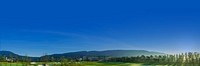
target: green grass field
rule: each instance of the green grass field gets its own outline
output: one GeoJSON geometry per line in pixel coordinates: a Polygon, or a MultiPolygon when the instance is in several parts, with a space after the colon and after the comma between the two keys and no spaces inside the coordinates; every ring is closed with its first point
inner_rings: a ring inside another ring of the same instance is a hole
{"type": "MultiPolygon", "coordinates": [[[[80,63],[81,65],[82,66],[166,66],[164,65],[145,65],[138,63],[115,63],[109,62],[109,63],[95,62],[84,62],[80,63]]],[[[22,64],[20,63],[1,63],[0,66],[22,66],[22,64]]],[[[53,66],[55,65],[51,65],[49,66],[53,66]]],[[[77,66],[79,65],[74,65],[77,66]]],[[[49,64],[51,64],[50,62],[49,64]]],[[[58,64],[58,66],[59,66],[59,65],[58,64]]]]}
{"type": "Polygon", "coordinates": [[[87,66],[166,66],[164,65],[144,65],[140,63],[110,63],[112,62],[108,63],[104,63],[92,62],[85,62],[84,65],[87,66]]]}

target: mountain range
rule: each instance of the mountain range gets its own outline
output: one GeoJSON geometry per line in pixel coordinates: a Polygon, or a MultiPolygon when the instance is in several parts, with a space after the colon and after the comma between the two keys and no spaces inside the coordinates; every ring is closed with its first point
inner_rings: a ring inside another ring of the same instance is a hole
{"type": "MultiPolygon", "coordinates": [[[[55,54],[49,55],[47,56],[56,57],[60,56],[69,57],[73,57],[78,56],[76,57],[81,56],[103,56],[118,57],[125,57],[129,56],[128,57],[132,56],[147,55],[162,55],[166,53],[157,52],[142,50],[106,50],[104,51],[86,51],[72,52],[60,54],[55,54]]],[[[23,56],[16,54],[10,51],[0,51],[0,56],[5,56],[10,57],[8,56],[19,57],[23,57],[23,56]]]]}

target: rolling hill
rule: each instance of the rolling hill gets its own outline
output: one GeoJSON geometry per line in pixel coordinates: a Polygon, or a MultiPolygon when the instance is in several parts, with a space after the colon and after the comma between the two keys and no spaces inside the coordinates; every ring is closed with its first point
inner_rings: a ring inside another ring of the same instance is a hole
{"type": "Polygon", "coordinates": [[[117,57],[131,57],[132,56],[133,57],[143,55],[164,55],[165,53],[156,52],[152,52],[144,50],[106,50],[104,51],[86,51],[72,52],[60,54],[53,54],[48,56],[53,57],[61,57],[62,56],[71,58],[74,57],[82,57],[86,56],[89,57],[102,56],[117,57]]]}
{"type": "MultiPolygon", "coordinates": [[[[57,54],[47,55],[50,59],[50,57],[59,58],[63,57],[70,58],[76,58],[91,57],[97,57],[101,56],[114,57],[133,57],[143,55],[164,55],[164,53],[156,52],[152,52],[144,50],[106,50],[104,51],[86,51],[72,52],[60,54],[57,54]]],[[[14,53],[10,51],[0,51],[0,56],[8,57],[8,58],[12,56],[13,57],[24,58],[27,56],[22,56],[14,53]]],[[[35,61],[39,60],[43,57],[45,56],[40,56],[42,57],[29,57],[34,61],[35,61]]]]}

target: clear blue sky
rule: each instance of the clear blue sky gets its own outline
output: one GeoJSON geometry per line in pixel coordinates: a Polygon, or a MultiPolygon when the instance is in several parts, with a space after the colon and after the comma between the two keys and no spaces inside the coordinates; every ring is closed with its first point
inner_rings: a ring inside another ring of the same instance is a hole
{"type": "Polygon", "coordinates": [[[144,50],[156,51],[170,53],[182,52],[193,51],[200,51],[200,10],[200,6],[198,1],[172,0],[140,0],[136,1],[112,0],[78,0],[68,1],[38,0],[17,0],[13,1],[8,0],[4,1],[0,1],[0,50],[8,50],[23,55],[27,54],[33,56],[40,56],[46,53],[50,54],[55,53],[60,53],[78,51],[103,50],[113,50],[118,49],[133,50],[137,49],[144,50]]]}

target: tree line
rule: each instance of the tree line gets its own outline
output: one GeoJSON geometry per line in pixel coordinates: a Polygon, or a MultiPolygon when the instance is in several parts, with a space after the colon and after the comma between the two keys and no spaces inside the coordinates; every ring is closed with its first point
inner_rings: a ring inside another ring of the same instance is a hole
{"type": "MultiPolygon", "coordinates": [[[[147,56],[143,55],[134,57],[110,57],[106,59],[103,60],[103,62],[118,62],[135,63],[141,63],[151,65],[167,65],[184,66],[200,66],[200,53],[194,52],[189,52],[185,53],[170,55],[169,54],[163,55],[151,55],[147,56]]],[[[59,62],[54,64],[56,65],[53,66],[59,65],[57,66],[71,66],[79,64],[79,66],[80,66],[82,65],[77,62],[80,62],[75,60],[77,59],[70,59],[63,56],[59,57],[60,58],[53,57],[49,57],[48,55],[44,55],[46,56],[43,56],[38,59],[37,58],[37,62],[43,62],[44,64],[48,64],[50,62],[59,62]]],[[[16,63],[20,63],[24,66],[27,66],[32,60],[31,58],[27,56],[23,57],[13,57],[12,55],[8,56],[10,57],[0,56],[0,62],[5,62],[16,63]],[[10,61],[8,60],[11,59],[10,61]]]]}
{"type": "Polygon", "coordinates": [[[34,64],[34,66],[42,65],[45,66],[51,65],[52,66],[83,66],[82,64],[71,59],[65,58],[67,57],[61,56],[60,58],[56,58],[50,57],[47,55],[41,57],[36,59],[37,60],[33,61],[33,59],[31,59],[31,58],[27,56],[21,57],[15,56],[15,57],[11,55],[7,56],[8,57],[4,56],[0,56],[0,66],[30,66],[31,64],[31,62],[36,62],[38,64],[34,64]],[[15,65],[14,65],[11,63],[15,63],[15,65]]]}
{"type": "Polygon", "coordinates": [[[178,65],[183,66],[200,66],[200,53],[194,52],[187,52],[189,53],[185,53],[170,55],[166,54],[168,55],[156,55],[152,56],[154,55],[147,56],[143,55],[135,57],[123,57],[109,58],[111,59],[105,61],[109,62],[124,62],[137,63],[141,63],[153,65],[151,64],[159,65],[157,64],[164,65],[173,65],[180,66],[178,65]]]}

